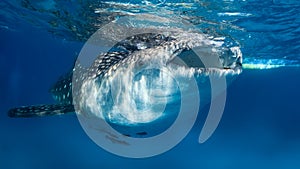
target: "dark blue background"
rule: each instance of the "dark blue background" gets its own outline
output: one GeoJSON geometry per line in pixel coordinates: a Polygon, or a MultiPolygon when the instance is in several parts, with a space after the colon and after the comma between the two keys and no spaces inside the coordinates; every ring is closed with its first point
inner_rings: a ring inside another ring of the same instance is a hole
{"type": "Polygon", "coordinates": [[[232,83],[228,89],[227,101],[225,111],[219,127],[210,139],[202,145],[197,143],[198,137],[203,121],[202,115],[193,130],[187,138],[172,150],[156,157],[144,159],[127,159],[113,155],[103,150],[90,140],[79,124],[75,115],[71,115],[28,119],[11,119],[7,117],[6,113],[9,108],[24,105],[47,103],[53,103],[51,96],[47,91],[52,84],[61,75],[71,69],[73,63],[77,53],[81,50],[82,44],[63,40],[43,31],[24,25],[18,32],[0,28],[0,79],[0,169],[7,169],[23,168],[27,169],[40,168],[71,168],[75,169],[86,168],[103,168],[107,169],[114,168],[191,168],[204,169],[227,168],[233,169],[248,168],[298,169],[300,165],[300,104],[299,100],[300,68],[285,68],[266,70],[246,70],[232,83]]]}

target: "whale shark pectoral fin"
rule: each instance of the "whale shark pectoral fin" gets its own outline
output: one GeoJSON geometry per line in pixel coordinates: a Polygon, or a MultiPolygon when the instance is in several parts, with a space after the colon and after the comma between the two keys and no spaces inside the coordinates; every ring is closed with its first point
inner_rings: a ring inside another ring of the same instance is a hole
{"type": "Polygon", "coordinates": [[[41,105],[27,106],[16,108],[10,109],[8,112],[8,116],[11,117],[15,118],[30,117],[39,117],[56,115],[60,115],[68,113],[75,112],[74,107],[72,104],[53,104],[51,105],[41,105]]]}

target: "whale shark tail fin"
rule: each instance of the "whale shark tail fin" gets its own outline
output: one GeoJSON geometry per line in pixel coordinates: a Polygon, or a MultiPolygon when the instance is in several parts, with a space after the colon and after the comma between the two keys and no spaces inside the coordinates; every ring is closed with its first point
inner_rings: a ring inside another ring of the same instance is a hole
{"type": "Polygon", "coordinates": [[[72,104],[53,104],[49,105],[41,105],[25,106],[17,108],[13,108],[8,111],[8,116],[11,117],[16,118],[39,117],[57,115],[61,115],[63,114],[75,112],[74,107],[72,104]]]}

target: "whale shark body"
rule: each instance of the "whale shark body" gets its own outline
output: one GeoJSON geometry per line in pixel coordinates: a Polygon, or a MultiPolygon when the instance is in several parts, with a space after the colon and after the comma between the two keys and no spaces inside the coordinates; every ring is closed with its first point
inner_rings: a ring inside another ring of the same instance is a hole
{"type": "MultiPolygon", "coordinates": [[[[218,61],[221,61],[219,65],[210,67],[209,68],[196,58],[191,49],[193,48],[193,43],[198,45],[203,43],[198,41],[192,42],[186,40],[186,36],[180,39],[176,36],[168,36],[163,34],[151,33],[146,33],[132,36],[121,41],[116,44],[107,52],[102,53],[96,57],[92,64],[88,67],[84,67],[78,62],[76,62],[73,70],[62,77],[54,84],[50,90],[50,92],[57,103],[55,104],[48,104],[28,106],[13,108],[8,111],[8,116],[16,118],[21,117],[39,117],[55,115],[61,115],[75,112],[74,97],[81,99],[82,91],[81,89],[74,90],[74,82],[80,81],[77,85],[79,88],[89,81],[96,81],[100,85],[103,79],[111,78],[119,69],[124,69],[133,63],[142,67],[148,63],[146,62],[153,62],[154,65],[161,64],[164,66],[170,65],[175,66],[177,71],[180,67],[184,67],[194,74],[206,74],[216,73],[222,75],[233,74],[235,75],[241,73],[242,61],[241,56],[237,55],[233,50],[227,49],[220,54],[218,61]],[[157,57],[161,57],[159,53],[164,53],[162,61],[158,61],[157,57]],[[178,59],[184,62],[186,64],[181,64],[178,59]]],[[[202,53],[204,58],[207,54],[207,49],[202,53]]],[[[82,98],[84,101],[89,99],[82,98]]],[[[88,102],[83,102],[84,104],[88,104],[88,102]]]]}

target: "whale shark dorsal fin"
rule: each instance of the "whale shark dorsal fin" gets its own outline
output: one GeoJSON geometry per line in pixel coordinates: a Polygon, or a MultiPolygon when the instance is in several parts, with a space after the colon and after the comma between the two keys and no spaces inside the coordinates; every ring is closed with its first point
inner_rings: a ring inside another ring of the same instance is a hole
{"type": "Polygon", "coordinates": [[[8,116],[17,118],[20,117],[39,117],[55,115],[61,115],[63,114],[75,112],[74,107],[72,104],[53,104],[49,105],[41,105],[25,106],[17,108],[13,108],[8,111],[8,116]]]}

